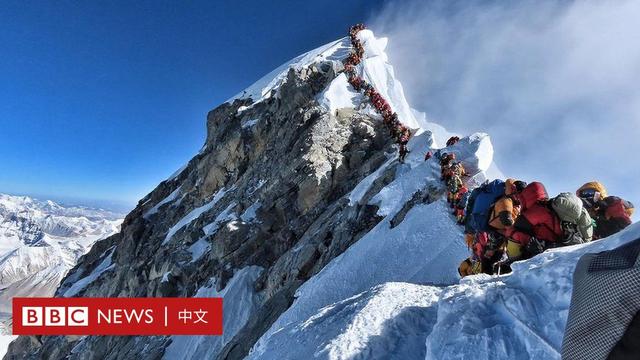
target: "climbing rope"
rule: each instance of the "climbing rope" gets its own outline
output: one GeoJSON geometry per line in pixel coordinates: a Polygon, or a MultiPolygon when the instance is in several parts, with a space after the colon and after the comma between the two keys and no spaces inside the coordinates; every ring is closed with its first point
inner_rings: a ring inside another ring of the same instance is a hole
{"type": "Polygon", "coordinates": [[[363,92],[375,109],[383,117],[383,122],[389,131],[390,135],[399,146],[400,160],[403,163],[404,157],[408,153],[407,144],[412,134],[409,128],[400,121],[396,112],[392,111],[391,107],[388,102],[373,86],[357,75],[355,67],[360,63],[364,54],[364,48],[357,35],[360,31],[365,29],[365,24],[356,24],[350,28],[349,32],[352,48],[350,54],[344,61],[344,70],[348,77],[348,81],[355,90],[363,92]]]}

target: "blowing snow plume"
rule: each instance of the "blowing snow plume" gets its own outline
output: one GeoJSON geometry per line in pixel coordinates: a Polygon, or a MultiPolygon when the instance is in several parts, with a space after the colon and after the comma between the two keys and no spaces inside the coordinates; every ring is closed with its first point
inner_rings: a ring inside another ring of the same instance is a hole
{"type": "Polygon", "coordinates": [[[395,40],[389,44],[388,53],[405,88],[410,103],[450,129],[464,134],[479,130],[488,132],[494,140],[497,162],[508,176],[544,181],[551,193],[573,190],[585,181],[596,178],[606,183],[612,192],[636,201],[640,198],[640,191],[627,185],[640,175],[640,170],[623,165],[635,163],[634,155],[640,152],[640,88],[640,34],[637,30],[637,20],[640,16],[640,3],[631,1],[575,2],[445,2],[402,1],[389,4],[370,22],[376,29],[395,40]]]}

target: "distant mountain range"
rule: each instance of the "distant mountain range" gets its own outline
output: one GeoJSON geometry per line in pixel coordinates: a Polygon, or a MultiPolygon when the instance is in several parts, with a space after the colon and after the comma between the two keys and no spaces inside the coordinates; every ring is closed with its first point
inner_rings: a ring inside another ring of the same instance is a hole
{"type": "Polygon", "coordinates": [[[107,237],[119,231],[124,215],[111,211],[80,206],[66,207],[50,200],[44,201],[25,196],[15,196],[0,194],[0,334],[6,334],[9,330],[12,297],[21,296],[52,296],[67,271],[75,265],[80,256],[84,255],[96,241],[107,237]]]}

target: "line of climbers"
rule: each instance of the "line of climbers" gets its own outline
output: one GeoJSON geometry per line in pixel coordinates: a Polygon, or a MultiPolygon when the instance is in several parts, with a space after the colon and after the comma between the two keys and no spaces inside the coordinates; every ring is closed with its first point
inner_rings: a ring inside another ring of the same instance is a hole
{"type": "MultiPolygon", "coordinates": [[[[430,150],[425,156],[425,161],[433,157],[439,160],[441,168],[441,178],[447,186],[447,199],[459,224],[465,226],[465,242],[473,254],[461,263],[458,270],[461,276],[483,273],[496,274],[509,272],[511,262],[530,258],[550,248],[578,244],[607,237],[630,225],[634,207],[632,203],[616,196],[608,196],[606,188],[597,181],[588,182],[578,189],[575,194],[566,192],[550,199],[543,184],[539,182],[526,183],[515,179],[487,181],[470,192],[465,180],[467,176],[464,167],[452,152],[447,153],[446,148],[437,150],[434,155],[430,150]]],[[[452,136],[447,142],[447,147],[455,144],[461,139],[452,136]]]]}
{"type": "MultiPolygon", "coordinates": [[[[608,196],[604,185],[594,181],[587,183],[577,190],[575,194],[564,192],[550,199],[544,186],[539,182],[528,183],[513,179],[488,181],[471,191],[464,180],[467,175],[461,162],[457,160],[454,153],[447,153],[442,148],[434,154],[430,150],[425,156],[425,161],[434,156],[441,162],[441,177],[447,187],[447,199],[459,224],[465,226],[465,241],[473,254],[461,263],[458,270],[461,276],[481,273],[492,274],[509,272],[511,262],[530,258],[549,248],[578,244],[607,237],[623,229],[630,224],[634,208],[630,202],[615,196],[608,196]]],[[[349,34],[353,49],[344,62],[344,70],[351,85],[358,91],[362,90],[373,106],[380,115],[399,148],[399,160],[402,164],[408,152],[407,143],[412,135],[410,129],[400,122],[397,113],[393,112],[389,104],[373,86],[357,75],[356,66],[363,60],[364,48],[357,35],[366,26],[359,24],[350,27],[349,34]]],[[[456,135],[447,141],[447,147],[456,144],[460,139],[456,135]]]]}
{"type": "Polygon", "coordinates": [[[356,24],[350,28],[349,32],[352,48],[350,55],[344,61],[344,70],[348,77],[348,81],[356,91],[362,90],[373,106],[382,117],[384,123],[389,130],[390,135],[399,146],[399,162],[404,163],[405,158],[409,152],[407,145],[412,135],[410,129],[400,122],[397,113],[392,111],[391,107],[387,101],[377,92],[373,86],[356,74],[356,67],[361,61],[364,54],[364,48],[357,35],[360,31],[365,29],[364,24],[356,24]]]}
{"type": "Polygon", "coordinates": [[[487,182],[472,191],[468,197],[464,213],[465,241],[473,254],[461,263],[458,270],[461,276],[481,273],[496,274],[509,272],[511,262],[530,258],[550,248],[573,245],[588,242],[609,236],[623,229],[630,224],[634,208],[633,204],[616,196],[608,196],[605,188],[601,183],[594,181],[585,184],[574,193],[564,192],[550,199],[543,184],[539,182],[526,183],[522,181],[512,179],[487,182]]]}

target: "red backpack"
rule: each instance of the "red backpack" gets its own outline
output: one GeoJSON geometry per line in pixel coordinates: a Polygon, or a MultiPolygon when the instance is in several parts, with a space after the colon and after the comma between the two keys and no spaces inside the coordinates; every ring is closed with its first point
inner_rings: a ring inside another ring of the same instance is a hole
{"type": "Polygon", "coordinates": [[[623,222],[627,224],[631,224],[631,218],[629,214],[632,214],[634,209],[633,204],[616,196],[610,196],[604,199],[604,203],[606,204],[606,208],[604,212],[605,218],[608,220],[614,218],[623,220],[623,222]]]}
{"type": "Polygon", "coordinates": [[[560,220],[556,214],[547,206],[540,203],[539,202],[521,214],[531,225],[533,229],[533,234],[531,234],[540,240],[544,240],[550,242],[556,242],[561,241],[564,235],[560,220]]]}
{"type": "Polygon", "coordinates": [[[542,183],[538,182],[532,182],[525,187],[521,192],[512,196],[521,204],[521,212],[523,212],[527,209],[533,206],[537,203],[542,200],[548,199],[548,195],[546,189],[542,183]]]}

